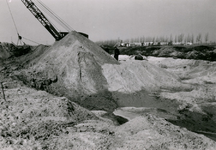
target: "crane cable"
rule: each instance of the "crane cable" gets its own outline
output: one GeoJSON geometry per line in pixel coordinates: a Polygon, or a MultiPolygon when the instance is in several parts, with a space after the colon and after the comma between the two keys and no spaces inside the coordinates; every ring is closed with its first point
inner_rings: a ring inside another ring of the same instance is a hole
{"type": "Polygon", "coordinates": [[[65,27],[65,29],[69,31],[73,30],[72,27],[71,27],[63,20],[56,14],[43,3],[42,1],[38,0],[37,1],[43,8],[44,6],[44,9],[48,11],[51,15],[51,17],[57,21],[65,27]]]}
{"type": "Polygon", "coordinates": [[[23,42],[24,46],[26,44],[22,41],[22,38],[26,40],[30,41],[36,44],[40,44],[32,40],[26,38],[19,35],[18,29],[15,22],[12,12],[9,5],[8,0],[6,0],[7,5],[12,19],[13,21],[13,25],[14,23],[15,29],[16,31],[18,36],[18,40],[17,45],[19,42],[19,40],[21,44],[23,42]]]}
{"type": "Polygon", "coordinates": [[[11,16],[16,30],[19,40],[21,37],[19,34],[15,21],[12,14],[11,10],[9,6],[8,0],[6,0],[7,5],[11,16]]]}
{"type": "MultiPolygon", "coordinates": [[[[47,18],[46,18],[52,25],[58,32],[60,31],[58,27],[54,24],[47,18]]],[[[46,9],[42,7],[40,7],[45,13],[46,11],[46,9]]],[[[56,18],[51,17],[54,19],[56,18]]],[[[35,5],[38,7],[36,4],[35,5]]],[[[41,10],[40,9],[40,11],[41,11],[41,10]]],[[[56,21],[57,21],[57,20],[56,19],[56,21]]]]}
{"type": "Polygon", "coordinates": [[[39,45],[41,44],[34,41],[24,37],[21,37],[24,39],[34,43],[39,45]]]}
{"type": "Polygon", "coordinates": [[[70,31],[74,31],[74,29],[63,20],[56,14],[50,9],[42,2],[39,0],[36,1],[39,3],[47,12],[48,10],[48,12],[53,19],[54,19],[63,26],[64,26],[65,29],[70,32],[70,31]]]}

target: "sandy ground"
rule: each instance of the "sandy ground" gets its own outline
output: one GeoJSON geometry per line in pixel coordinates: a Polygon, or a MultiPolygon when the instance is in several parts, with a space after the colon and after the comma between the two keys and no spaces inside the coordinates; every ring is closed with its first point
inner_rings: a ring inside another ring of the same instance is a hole
{"type": "Polygon", "coordinates": [[[87,149],[91,150],[100,149],[132,150],[159,149],[180,150],[184,149],[213,150],[216,146],[214,139],[216,131],[216,117],[215,109],[216,107],[215,62],[148,57],[142,61],[134,60],[134,57],[124,56],[120,56],[119,63],[92,42],[80,36],[75,33],[71,33],[62,40],[47,48],[40,46],[25,55],[2,62],[0,76],[3,83],[6,99],[1,98],[0,137],[0,149],[87,149]]]}
{"type": "Polygon", "coordinates": [[[27,57],[25,56],[21,57],[20,62],[23,65],[17,71],[13,72],[14,77],[15,77],[22,81],[29,86],[40,90],[44,90],[48,92],[59,96],[63,95],[84,107],[92,110],[96,109],[108,111],[112,111],[119,106],[132,106],[141,107],[146,106],[146,102],[150,104],[152,100],[157,104],[154,93],[164,89],[187,90],[191,89],[190,85],[181,82],[178,76],[158,66],[151,64],[147,60],[141,61],[132,60],[130,61],[117,61],[113,58],[96,44],[75,32],[72,32],[60,41],[57,42],[45,51],[42,51],[40,54],[36,51],[41,51],[40,48],[36,50],[27,57]],[[33,58],[29,61],[28,57],[33,58]]]}
{"type": "MultiPolygon", "coordinates": [[[[175,124],[180,126],[185,127],[192,131],[202,133],[208,133],[204,134],[211,138],[215,140],[215,135],[216,131],[214,126],[216,121],[215,113],[216,91],[215,77],[216,69],[216,63],[207,61],[196,60],[178,59],[168,58],[148,57],[147,60],[150,63],[160,67],[165,70],[179,77],[180,82],[191,86],[191,90],[182,90],[184,89],[177,90],[171,89],[163,90],[158,93],[158,98],[164,102],[169,101],[179,102],[175,109],[179,111],[177,113],[165,106],[165,107],[161,106],[159,110],[157,106],[152,108],[147,106],[142,108],[135,108],[127,107],[119,108],[113,112],[117,115],[123,116],[130,119],[145,113],[147,112],[164,118],[175,124]],[[161,113],[160,109],[165,110],[161,113]],[[181,116],[184,115],[184,117],[181,116]]],[[[133,57],[122,55],[124,56],[120,56],[120,61],[132,61],[133,57]]]]}
{"type": "Polygon", "coordinates": [[[6,102],[1,99],[1,105],[0,109],[1,113],[0,124],[0,149],[8,150],[12,149],[16,150],[21,149],[31,150],[40,149],[54,149],[91,150],[99,149],[104,150],[110,149],[123,150],[163,149],[178,150],[185,149],[212,150],[216,147],[216,142],[213,141],[202,135],[191,132],[184,128],[173,125],[162,118],[151,114],[142,112],[152,112],[147,108],[123,108],[115,111],[115,115],[121,115],[128,118],[128,122],[121,125],[117,124],[118,120],[114,118],[105,111],[89,111],[74,103],[71,103],[67,98],[54,96],[44,91],[38,91],[27,87],[21,83],[10,79],[4,82],[5,88],[6,102]]]}

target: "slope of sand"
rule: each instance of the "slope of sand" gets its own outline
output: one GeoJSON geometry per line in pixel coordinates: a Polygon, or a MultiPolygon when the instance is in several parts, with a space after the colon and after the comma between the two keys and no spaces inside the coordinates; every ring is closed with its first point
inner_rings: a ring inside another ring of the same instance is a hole
{"type": "MultiPolygon", "coordinates": [[[[6,101],[2,98],[2,92],[0,92],[0,132],[0,149],[2,150],[11,149],[9,150],[26,149],[48,149],[45,147],[50,147],[51,150],[51,143],[45,142],[52,139],[56,139],[57,135],[64,134],[66,127],[71,126],[82,122],[89,119],[98,120],[98,118],[93,113],[86,109],[80,106],[64,97],[57,97],[50,94],[44,91],[38,91],[34,89],[27,87],[20,82],[12,80],[9,78],[4,78],[4,90],[6,101]]],[[[2,75],[0,72],[0,76],[2,75]]]]}
{"type": "Polygon", "coordinates": [[[115,131],[116,131],[115,135],[117,136],[116,141],[113,147],[117,148],[121,150],[132,150],[151,149],[174,150],[193,149],[202,150],[204,149],[213,150],[215,146],[215,142],[211,141],[210,143],[209,139],[202,135],[199,135],[186,130],[185,128],[180,128],[169,123],[163,119],[148,114],[143,116],[137,117],[131,120],[127,123],[123,125],[118,127],[115,131]]]}
{"type": "Polygon", "coordinates": [[[116,106],[111,94],[107,89],[107,82],[104,76],[102,75],[101,66],[106,63],[115,64],[119,64],[115,59],[111,57],[104,51],[98,46],[86,38],[76,32],[72,32],[60,41],[57,42],[47,50],[41,56],[37,57],[30,62],[26,63],[25,69],[22,70],[22,72],[17,72],[17,77],[22,80],[26,83],[35,88],[44,90],[48,91],[57,95],[63,95],[79,103],[83,106],[92,109],[98,108],[99,109],[107,109],[107,110],[115,108],[116,106]],[[30,67],[29,64],[33,64],[30,67]]]}
{"type": "Polygon", "coordinates": [[[106,78],[108,82],[110,91],[118,91],[124,93],[133,93],[137,91],[141,91],[144,87],[147,91],[156,91],[161,89],[159,88],[188,88],[187,86],[179,82],[178,76],[175,76],[175,75],[168,72],[161,68],[151,64],[146,61],[140,61],[133,60],[129,61],[121,62],[121,65],[106,64],[102,66],[103,70],[103,74],[106,78]]]}
{"type": "MultiPolygon", "coordinates": [[[[66,37],[49,48],[45,50],[40,46],[33,51],[10,62],[0,73],[5,75],[4,84],[7,102],[1,99],[0,136],[0,149],[93,149],[135,149],[167,149],[171,150],[176,149],[215,149],[216,143],[207,137],[191,132],[192,131],[203,133],[209,131],[215,131],[215,98],[212,93],[212,99],[208,99],[208,103],[205,102],[214,84],[208,82],[203,85],[189,85],[187,72],[191,72],[196,78],[202,69],[192,71],[192,66],[199,67],[201,63],[195,63],[191,65],[191,68],[183,65],[174,65],[170,59],[166,66],[162,63],[154,64],[149,61],[127,61],[119,63],[92,42],[73,31],[66,37]],[[130,121],[122,125],[116,126],[117,121],[110,113],[102,112],[90,111],[71,101],[74,101],[89,109],[102,109],[108,112],[119,106],[136,106],[140,108],[129,107],[113,112],[126,118],[130,121]],[[16,77],[28,85],[32,87],[50,92],[64,97],[57,97],[42,91],[29,88],[15,81],[6,82],[9,77],[16,77]],[[187,70],[186,75],[181,71],[185,69],[187,70]],[[190,131],[181,127],[187,127],[190,131]],[[194,97],[195,102],[190,99],[194,97]],[[197,95],[200,91],[201,95],[197,95]]],[[[214,71],[214,68],[209,66],[209,70],[214,71]]]]}
{"type": "Polygon", "coordinates": [[[184,90],[190,88],[190,87],[179,82],[178,77],[156,66],[150,64],[146,61],[128,61],[120,63],[113,58],[102,49],[88,39],[75,32],[71,32],[64,38],[53,45],[39,56],[28,62],[24,66],[25,69],[17,72],[16,76],[21,80],[32,87],[50,92],[59,95],[63,95],[85,107],[91,109],[114,110],[118,105],[123,106],[144,106],[146,101],[150,102],[156,98],[150,93],[163,89],[175,88],[177,90],[184,90]]]}
{"type": "Polygon", "coordinates": [[[164,58],[148,57],[148,61],[153,64],[158,66],[167,68],[167,71],[172,72],[183,78],[184,78],[184,82],[191,83],[197,83],[202,84],[206,82],[212,83],[216,83],[216,62],[214,62],[199,60],[182,59],[164,58]]]}
{"type": "Polygon", "coordinates": [[[216,100],[216,80],[215,76],[216,70],[216,63],[214,62],[198,60],[173,59],[171,58],[161,58],[149,57],[148,61],[153,64],[159,66],[163,66],[164,69],[180,77],[182,82],[192,86],[192,90],[188,91],[164,91],[159,94],[160,99],[173,100],[177,101],[181,103],[177,109],[181,115],[181,117],[175,121],[171,120],[172,123],[188,128],[190,130],[195,131],[199,133],[203,133],[207,136],[215,140],[216,126],[215,104],[216,100]]]}
{"type": "MultiPolygon", "coordinates": [[[[0,43],[0,59],[5,59],[9,58],[12,54],[11,55],[9,44],[4,43],[0,43]]],[[[10,45],[12,45],[11,43],[10,45]]]]}
{"type": "MultiPolygon", "coordinates": [[[[54,96],[46,92],[29,88],[22,84],[22,82],[10,79],[9,77],[5,77],[3,85],[6,97],[6,102],[1,97],[0,102],[0,149],[10,150],[25,149],[51,149],[55,150],[66,149],[73,149],[71,150],[84,149],[92,150],[99,149],[106,149],[111,150],[115,149],[130,150],[156,149],[169,150],[194,149],[201,150],[205,149],[214,150],[216,145],[215,141],[213,141],[202,135],[191,132],[186,129],[174,125],[161,118],[154,115],[146,114],[134,115],[134,112],[146,110],[142,108],[134,109],[134,111],[129,114],[128,122],[122,125],[116,126],[113,121],[103,117],[105,112],[90,111],[67,99],[68,98],[54,96]]],[[[128,109],[123,109],[124,111],[128,109]]]]}

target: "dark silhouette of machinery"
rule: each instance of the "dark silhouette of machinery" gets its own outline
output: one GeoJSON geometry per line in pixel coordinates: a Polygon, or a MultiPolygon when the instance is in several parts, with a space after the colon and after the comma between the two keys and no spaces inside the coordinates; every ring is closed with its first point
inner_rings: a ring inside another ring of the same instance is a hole
{"type": "MultiPolygon", "coordinates": [[[[72,27],[70,27],[52,11],[46,6],[41,1],[37,0],[42,7],[52,16],[50,17],[54,17],[55,20],[59,22],[68,32],[60,32],[54,27],[54,26],[47,18],[42,12],[36,5],[36,4],[31,1],[33,0],[21,0],[26,7],[35,17],[47,30],[55,39],[57,41],[61,40],[64,37],[71,31],[75,31],[70,28],[72,27]]],[[[77,33],[79,33],[88,38],[88,35],[84,33],[80,32],[77,33]]]]}

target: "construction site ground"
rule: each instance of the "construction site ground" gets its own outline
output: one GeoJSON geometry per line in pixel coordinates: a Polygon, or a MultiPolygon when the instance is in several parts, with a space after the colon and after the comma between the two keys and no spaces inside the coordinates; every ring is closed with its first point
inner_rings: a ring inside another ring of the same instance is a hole
{"type": "Polygon", "coordinates": [[[94,43],[75,33],[71,33],[63,39],[51,46],[47,46],[25,47],[25,53],[17,53],[14,57],[13,52],[16,48],[12,49],[10,44],[1,44],[1,54],[0,75],[5,97],[3,98],[3,93],[1,90],[0,111],[0,149],[35,149],[71,149],[90,150],[101,149],[132,150],[179,149],[214,150],[216,146],[216,110],[216,63],[212,61],[185,59],[177,59],[161,57],[148,57],[144,60],[134,60],[134,56],[121,55],[119,61],[114,60],[113,58],[94,43]]]}

